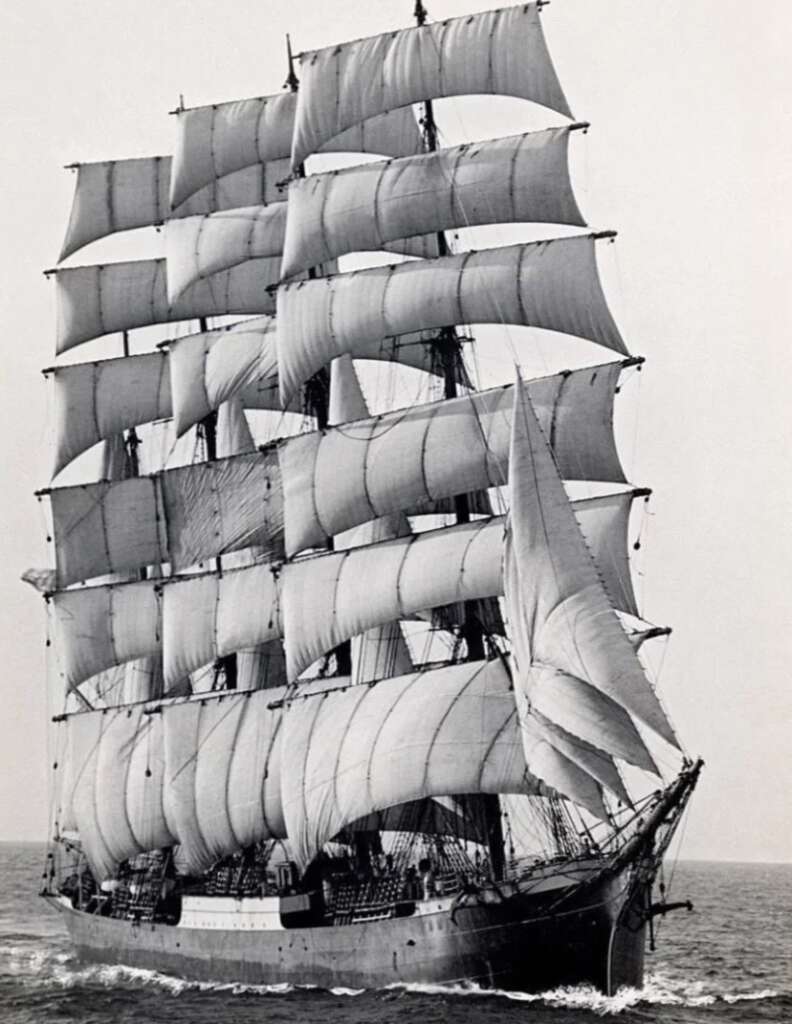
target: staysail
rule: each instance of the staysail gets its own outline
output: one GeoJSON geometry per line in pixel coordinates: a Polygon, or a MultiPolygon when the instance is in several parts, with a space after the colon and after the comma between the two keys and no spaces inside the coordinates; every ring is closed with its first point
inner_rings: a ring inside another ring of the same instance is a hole
{"type": "Polygon", "coordinates": [[[559,674],[582,680],[652,728],[667,741],[676,745],[675,735],[608,598],[611,588],[604,584],[582,523],[578,522],[558,474],[551,453],[520,380],[516,384],[510,460],[511,510],[505,557],[505,588],[518,680],[516,691],[525,715],[540,687],[552,688],[559,674]]]}

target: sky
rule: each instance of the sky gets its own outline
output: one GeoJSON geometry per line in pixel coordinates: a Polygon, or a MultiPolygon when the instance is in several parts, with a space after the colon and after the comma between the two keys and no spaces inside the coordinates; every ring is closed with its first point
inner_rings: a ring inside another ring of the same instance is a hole
{"type": "MultiPolygon", "coordinates": [[[[734,0],[553,0],[542,18],[556,67],[575,115],[593,125],[574,160],[581,205],[592,227],[619,229],[619,241],[603,255],[603,276],[630,350],[647,357],[646,368],[626,383],[616,430],[631,480],[655,490],[637,564],[645,616],[675,629],[670,642],[652,656],[662,695],[689,752],[704,757],[706,767],[685,828],[682,857],[792,862],[792,695],[788,672],[792,653],[790,439],[792,234],[787,225],[792,155],[784,119],[792,104],[792,80],[786,50],[792,16],[783,0],[770,0],[752,9],[734,0]]],[[[0,275],[4,344],[0,391],[0,491],[3,496],[0,541],[0,691],[0,839],[44,839],[47,817],[48,716],[58,707],[57,680],[47,680],[44,611],[40,597],[18,580],[22,570],[47,563],[46,522],[32,491],[49,483],[49,399],[40,368],[54,364],[54,289],[40,273],[58,258],[74,181],[62,166],[71,162],[162,154],[172,151],[174,124],[167,114],[183,97],[188,105],[275,93],[285,79],[284,36],[289,31],[297,51],[411,24],[412,0],[327,0],[321,5],[242,0],[228,6],[209,0],[104,0],[6,0],[0,11],[0,105],[3,133],[0,275]]],[[[461,127],[482,140],[501,131],[496,102],[449,109],[449,142],[461,127]]],[[[507,380],[511,352],[529,370],[545,361],[515,332],[508,352],[481,351],[485,371],[507,380]]],[[[139,238],[84,250],[72,263],[150,254],[119,247],[141,243],[139,238]]],[[[493,6],[464,0],[436,0],[426,5],[435,20],[493,6]]],[[[91,345],[68,361],[120,354],[91,345]]],[[[588,345],[587,362],[600,362],[608,353],[588,345]]],[[[503,116],[516,132],[513,103],[503,116]]]]}

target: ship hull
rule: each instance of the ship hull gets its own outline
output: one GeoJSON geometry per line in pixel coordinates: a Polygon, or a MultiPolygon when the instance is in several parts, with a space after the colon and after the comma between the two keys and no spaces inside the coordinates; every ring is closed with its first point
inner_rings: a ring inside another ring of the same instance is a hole
{"type": "Polygon", "coordinates": [[[466,898],[455,906],[440,900],[420,915],[340,926],[297,928],[270,931],[187,928],[150,922],[138,923],[86,914],[55,898],[81,960],[151,969],[192,980],[260,985],[283,983],[329,987],[377,988],[396,983],[456,983],[467,981],[491,988],[535,992],[563,985],[590,984],[609,994],[626,985],[641,987],[643,975],[645,888],[629,885],[626,872],[572,890],[552,900],[517,891],[501,899],[497,891],[466,898]]]}

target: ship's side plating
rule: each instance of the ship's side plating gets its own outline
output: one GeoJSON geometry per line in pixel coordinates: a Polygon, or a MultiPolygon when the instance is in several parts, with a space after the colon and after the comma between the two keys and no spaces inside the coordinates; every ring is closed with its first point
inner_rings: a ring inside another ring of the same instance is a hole
{"type": "Polygon", "coordinates": [[[442,898],[429,902],[414,916],[351,925],[270,930],[232,930],[185,928],[160,923],[136,923],[79,912],[63,900],[52,899],[62,913],[79,956],[88,962],[120,964],[161,971],[193,980],[261,985],[282,983],[373,988],[408,982],[451,983],[467,980],[488,987],[536,992],[560,985],[589,983],[609,993],[621,986],[642,984],[646,886],[633,880],[631,867],[625,867],[619,874],[603,876],[591,886],[576,887],[565,896],[518,892],[502,898],[495,888],[461,899],[442,898]]]}

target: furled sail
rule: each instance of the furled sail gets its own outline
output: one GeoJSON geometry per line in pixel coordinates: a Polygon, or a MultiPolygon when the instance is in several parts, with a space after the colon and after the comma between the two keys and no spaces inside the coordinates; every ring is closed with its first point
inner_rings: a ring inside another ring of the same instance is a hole
{"type": "Polygon", "coordinates": [[[540,222],[586,226],[571,189],[567,159],[570,128],[559,128],[441,150],[421,155],[310,175],[290,182],[282,273],[284,278],[348,252],[387,249],[394,240],[461,227],[512,222],[540,222]]]}
{"type": "MultiPolygon", "coordinates": [[[[502,563],[503,517],[496,517],[348,550],[331,552],[281,565],[272,563],[169,579],[60,591],[51,596],[63,677],[71,687],[112,665],[163,650],[166,687],[174,684],[193,671],[223,656],[285,636],[288,674],[291,680],[315,660],[345,640],[374,627],[435,607],[503,593],[502,563]],[[426,565],[438,566],[437,572],[426,573],[426,565]],[[371,582],[364,590],[359,585],[361,578],[371,582]]],[[[601,517],[608,510],[594,499],[596,527],[589,538],[586,531],[587,501],[573,503],[596,563],[611,592],[618,592],[623,559],[610,556],[625,535],[624,520],[631,495],[626,493],[622,503],[611,506],[612,531],[603,530],[601,517]]]]}
{"type": "Polygon", "coordinates": [[[289,158],[261,165],[246,167],[213,180],[193,194],[181,205],[171,211],[169,202],[171,163],[170,155],[76,164],[76,186],[68,228],[59,260],[63,260],[91,242],[115,233],[142,227],[161,225],[169,219],[213,213],[217,211],[281,201],[286,198],[284,181],[290,173],[289,158]]]}
{"type": "Polygon", "coordinates": [[[51,489],[49,495],[52,508],[58,587],[106,574],[133,571],[150,564],[168,563],[177,571],[232,551],[254,547],[277,559],[282,551],[283,503],[277,451],[270,450],[178,467],[157,474],[117,482],[109,481],[51,489]]]}
{"type": "Polygon", "coordinates": [[[295,169],[311,154],[320,150],[327,141],[346,129],[380,113],[427,100],[458,95],[489,94],[507,95],[534,101],[567,116],[572,116],[557,78],[545,42],[537,4],[531,3],[370,37],[302,54],[300,60],[301,79],[292,147],[292,165],[295,169]]]}
{"type": "MultiPolygon", "coordinates": [[[[170,201],[173,208],[178,208],[187,198],[213,182],[241,169],[255,165],[266,165],[290,156],[297,96],[290,92],[275,95],[203,106],[177,111],[178,134],[173,164],[170,201]]],[[[338,137],[325,140],[324,151],[370,153],[396,157],[421,152],[422,138],[412,110],[389,110],[366,120],[338,137]]],[[[289,170],[283,170],[282,179],[287,176],[289,170]]]]}
{"type": "MultiPolygon", "coordinates": [[[[287,203],[282,201],[266,206],[253,206],[170,221],[165,228],[168,298],[172,304],[198,281],[256,258],[280,256],[283,251],[286,228],[287,203]]],[[[417,257],[431,258],[439,255],[436,235],[421,236],[396,240],[370,247],[417,257]]]]}
{"type": "Polygon", "coordinates": [[[535,793],[543,791],[526,767],[509,677],[499,660],[448,666],[323,695],[289,701],[283,720],[283,749],[289,751],[290,770],[282,775],[283,812],[292,852],[299,866],[305,868],[322,846],[348,824],[368,814],[415,799],[452,793],[535,793]]]}
{"type": "MultiPolygon", "coordinates": [[[[508,458],[513,398],[511,385],[450,400],[429,403],[349,423],[342,427],[291,438],[279,449],[286,511],[285,540],[288,555],[326,543],[328,538],[368,519],[414,508],[420,503],[505,483],[508,478],[508,458]]],[[[624,483],[613,433],[613,399],[621,367],[617,362],[529,381],[527,388],[548,437],[563,478],[624,483]]]]}
{"type": "MultiPolygon", "coordinates": [[[[511,511],[505,558],[505,591],[518,678],[515,692],[524,715],[540,689],[557,686],[560,673],[585,682],[649,726],[669,742],[676,745],[676,738],[662,708],[613,609],[613,588],[601,579],[601,567],[582,522],[577,520],[553,461],[552,454],[519,378],[516,385],[510,458],[511,511]]],[[[583,702],[576,705],[582,714],[583,702]]]]}
{"type": "Polygon", "coordinates": [[[464,323],[506,323],[537,327],[581,337],[625,355],[626,348],[608,308],[597,270],[594,235],[587,235],[505,247],[364,270],[282,285],[277,296],[279,377],[282,402],[287,402],[299,386],[334,357],[350,351],[362,340],[464,323]]]}
{"type": "Polygon", "coordinates": [[[61,353],[75,346],[106,334],[156,324],[231,314],[259,315],[274,312],[274,301],[267,288],[278,281],[280,274],[280,258],[254,260],[197,283],[174,304],[167,302],[166,261],[161,259],[122,262],[60,269],[55,271],[57,294],[57,329],[56,352],[61,353]]]}

